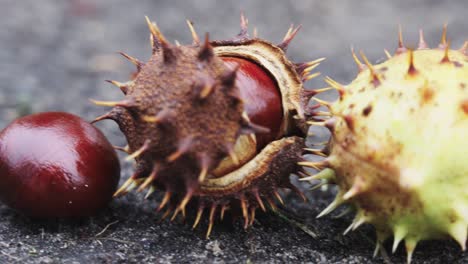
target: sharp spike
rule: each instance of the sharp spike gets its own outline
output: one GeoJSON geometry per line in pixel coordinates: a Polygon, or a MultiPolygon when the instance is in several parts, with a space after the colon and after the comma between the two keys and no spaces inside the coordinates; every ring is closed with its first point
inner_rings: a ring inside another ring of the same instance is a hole
{"type": "Polygon", "coordinates": [[[213,85],[208,84],[204,86],[201,92],[199,97],[202,99],[204,99],[210,95],[214,90],[215,86],[213,85]]]}
{"type": "Polygon", "coordinates": [[[330,184],[326,181],[321,181],[321,182],[315,185],[308,190],[310,191],[314,191],[322,187],[323,186],[330,184]]]}
{"type": "Polygon", "coordinates": [[[248,228],[249,218],[247,210],[247,202],[244,196],[243,195],[240,199],[240,202],[243,216],[244,220],[244,229],[248,228]]]}
{"type": "Polygon", "coordinates": [[[443,64],[447,63],[451,63],[449,56],[450,42],[446,42],[444,50],[444,56],[440,63],[443,64]]]}
{"type": "Polygon", "coordinates": [[[447,44],[447,22],[445,25],[444,23],[443,30],[441,38],[441,41],[439,45],[439,48],[444,49],[446,48],[447,44]]]}
{"type": "Polygon", "coordinates": [[[326,58],[323,57],[312,61],[311,61],[303,63],[299,63],[295,65],[296,69],[296,70],[298,73],[302,73],[306,68],[316,65],[317,65],[321,64],[319,63],[325,60],[326,58]]]}
{"type": "Polygon", "coordinates": [[[137,158],[143,154],[143,153],[149,149],[151,142],[151,140],[147,139],[140,148],[125,158],[125,161],[129,162],[136,158],[137,158]]]}
{"type": "Polygon", "coordinates": [[[321,64],[315,64],[313,65],[308,67],[304,69],[302,73],[301,72],[301,76],[304,78],[305,77],[316,68],[321,64]]]}
{"type": "Polygon", "coordinates": [[[220,215],[220,220],[223,221],[225,213],[225,211],[229,209],[229,206],[225,204],[223,206],[222,204],[220,215]]]}
{"type": "Polygon", "coordinates": [[[141,192],[142,191],[150,185],[156,178],[157,174],[159,170],[159,165],[155,164],[151,173],[146,179],[143,183],[137,190],[137,192],[141,192]]]}
{"type": "Polygon", "coordinates": [[[324,141],[320,142],[312,142],[311,145],[316,146],[324,146],[328,144],[330,142],[328,141],[324,141]]]}
{"type": "Polygon", "coordinates": [[[353,220],[353,221],[346,229],[343,233],[343,235],[347,235],[353,228],[355,223],[355,220],[353,220]]]}
{"type": "Polygon", "coordinates": [[[182,46],[181,45],[181,44],[178,40],[174,40],[174,44],[178,47],[182,46]]]}
{"type": "Polygon", "coordinates": [[[178,159],[183,155],[190,151],[193,146],[195,142],[195,137],[191,135],[184,138],[178,143],[178,147],[177,150],[167,157],[167,161],[169,162],[173,162],[178,159]]]}
{"type": "Polygon", "coordinates": [[[332,87],[327,87],[325,88],[316,89],[310,90],[303,90],[303,93],[305,97],[311,97],[321,93],[329,91],[335,89],[332,87]]]}
{"type": "Polygon", "coordinates": [[[331,168],[327,168],[314,175],[307,177],[299,179],[301,181],[324,180],[328,182],[333,182],[336,180],[336,176],[334,170],[330,169],[331,168]]]}
{"type": "Polygon", "coordinates": [[[189,189],[186,194],[182,200],[179,205],[174,212],[173,217],[172,215],[171,221],[175,219],[179,212],[180,212],[184,211],[187,204],[188,204],[192,197],[194,192],[192,189],[189,189]]]}
{"type": "Polygon", "coordinates": [[[192,227],[192,229],[195,229],[198,225],[200,221],[203,214],[204,208],[203,206],[200,206],[197,211],[196,218],[192,227]]]}
{"type": "Polygon", "coordinates": [[[381,243],[378,241],[376,241],[376,245],[373,253],[373,258],[375,258],[380,250],[381,246],[381,243]]]}
{"type": "Polygon", "coordinates": [[[417,245],[417,240],[413,239],[407,239],[409,238],[405,239],[405,244],[407,255],[407,264],[410,264],[412,260],[412,256],[415,249],[417,245]]]}
{"type": "Polygon", "coordinates": [[[170,208],[167,208],[163,215],[162,214],[160,222],[161,221],[165,220],[168,216],[169,216],[172,209],[173,208],[168,207],[170,208]]]}
{"type": "Polygon", "coordinates": [[[144,65],[144,63],[133,57],[123,52],[119,52],[119,54],[126,58],[128,60],[133,64],[136,66],[138,73],[144,65]]]}
{"type": "Polygon", "coordinates": [[[133,81],[128,81],[130,82],[123,83],[113,80],[104,80],[109,83],[110,83],[115,86],[120,88],[121,91],[125,94],[127,94],[128,90],[128,88],[132,86],[133,85],[133,81]]]}
{"type": "Polygon", "coordinates": [[[244,134],[254,134],[269,133],[270,131],[271,130],[267,127],[266,127],[252,123],[246,113],[244,112],[242,115],[242,124],[241,133],[244,134]]]}
{"type": "Polygon", "coordinates": [[[113,119],[114,117],[113,113],[111,112],[107,112],[109,113],[106,113],[96,118],[92,121],[89,123],[94,124],[97,122],[108,119],[113,119]]]}
{"type": "Polygon", "coordinates": [[[294,38],[302,27],[302,25],[297,26],[294,30],[292,24],[290,28],[288,31],[283,40],[278,46],[280,48],[284,51],[286,51],[290,43],[294,38]]]}
{"type": "Polygon", "coordinates": [[[181,211],[183,221],[185,221],[186,217],[186,208],[183,208],[181,211]]]}
{"type": "Polygon", "coordinates": [[[294,193],[295,193],[305,202],[307,202],[307,199],[303,192],[300,190],[294,185],[290,183],[287,183],[287,188],[291,189],[294,193]]]}
{"type": "Polygon", "coordinates": [[[166,108],[162,110],[157,114],[158,115],[152,116],[146,115],[142,116],[142,120],[149,123],[153,123],[160,124],[166,122],[171,119],[172,115],[172,111],[167,108],[166,108]]]}
{"type": "Polygon", "coordinates": [[[188,26],[192,36],[193,40],[193,45],[200,45],[200,40],[193,25],[193,22],[189,20],[186,20],[188,26]]]}
{"type": "Polygon", "coordinates": [[[291,24],[290,27],[289,27],[287,32],[283,38],[283,42],[284,41],[289,38],[289,37],[294,29],[294,24],[291,24]]]}
{"type": "Polygon", "coordinates": [[[154,54],[160,49],[161,45],[160,41],[158,38],[157,30],[155,30],[155,25],[151,22],[147,16],[145,16],[145,19],[147,23],[148,27],[150,31],[150,41],[152,49],[152,53],[154,54]]]}
{"type": "Polygon", "coordinates": [[[315,98],[311,98],[314,100],[319,103],[319,104],[328,108],[329,110],[331,107],[331,103],[327,101],[325,101],[321,99],[314,97],[315,98]]]}
{"type": "Polygon", "coordinates": [[[275,212],[279,209],[277,207],[271,199],[267,197],[266,199],[268,204],[269,205],[271,210],[274,212],[275,212]]]}
{"type": "Polygon", "coordinates": [[[211,233],[214,222],[214,216],[216,209],[216,204],[212,204],[211,209],[210,207],[209,220],[209,224],[208,229],[206,235],[206,239],[208,239],[211,233]]]}
{"type": "Polygon", "coordinates": [[[388,50],[384,49],[384,52],[387,58],[387,59],[391,59],[392,57],[392,56],[389,52],[388,50]]]}
{"type": "Polygon", "coordinates": [[[156,190],[156,189],[153,185],[151,186],[150,187],[144,198],[144,199],[148,199],[156,190]]]}
{"type": "Polygon", "coordinates": [[[406,228],[402,227],[400,227],[396,226],[394,232],[394,239],[392,249],[392,253],[396,253],[395,252],[397,249],[400,242],[404,239],[407,234],[407,232],[406,228]]]}
{"type": "Polygon", "coordinates": [[[398,34],[398,47],[396,51],[396,54],[400,54],[406,52],[407,49],[406,48],[404,45],[403,41],[403,37],[402,28],[401,24],[399,25],[398,34]]]}
{"type": "MultiPolygon", "coordinates": [[[[363,52],[361,50],[360,54],[364,61],[367,66],[367,67],[370,71],[371,75],[371,80],[370,80],[373,84],[374,86],[378,86],[381,82],[380,78],[376,72],[373,66],[369,61],[363,52]]],[[[405,49],[406,51],[406,48],[405,49]]]]}
{"type": "Polygon", "coordinates": [[[89,99],[92,103],[98,106],[115,107],[119,106],[120,107],[131,107],[133,106],[133,102],[129,100],[115,101],[100,101],[92,99],[89,99]]]}
{"type": "Polygon", "coordinates": [[[343,85],[334,80],[328,76],[325,77],[325,82],[331,86],[332,87],[336,89],[340,89],[344,90],[345,89],[343,85]]]}
{"type": "Polygon", "coordinates": [[[419,32],[419,39],[418,50],[424,49],[428,49],[428,46],[426,42],[425,41],[424,37],[424,33],[422,29],[420,29],[419,32]]]}
{"type": "Polygon", "coordinates": [[[145,17],[146,21],[151,34],[155,38],[161,43],[159,44],[164,44],[164,43],[168,44],[168,42],[160,31],[156,23],[150,21],[150,20],[146,15],[145,17]]]}
{"type": "Polygon", "coordinates": [[[281,204],[282,205],[284,205],[284,202],[281,196],[276,189],[273,193],[274,193],[274,195],[281,204]]]}
{"type": "Polygon", "coordinates": [[[257,27],[254,27],[253,34],[253,38],[258,38],[258,31],[257,27]]]}
{"type": "Polygon", "coordinates": [[[337,90],[340,96],[340,99],[342,99],[346,93],[346,90],[344,86],[331,78],[327,76],[325,79],[325,82],[337,90]]]}
{"type": "Polygon", "coordinates": [[[415,68],[414,61],[414,53],[412,49],[409,49],[408,52],[408,63],[409,65],[407,73],[408,76],[414,76],[418,74],[418,70],[415,68]]]}
{"type": "Polygon", "coordinates": [[[343,199],[346,200],[348,200],[363,192],[364,191],[363,184],[363,180],[362,182],[361,178],[357,177],[354,182],[354,183],[350,189],[343,195],[343,199]]]}
{"type": "Polygon", "coordinates": [[[344,235],[346,235],[349,231],[353,230],[353,231],[358,228],[358,227],[366,222],[366,219],[361,212],[358,212],[353,220],[353,221],[349,227],[347,228],[343,234],[344,235]]]}
{"type": "Polygon", "coordinates": [[[358,68],[359,72],[363,72],[361,71],[365,70],[366,66],[363,64],[362,63],[357,56],[354,50],[354,48],[351,48],[352,55],[353,59],[355,62],[358,68]]]}
{"type": "Polygon", "coordinates": [[[126,191],[127,193],[131,191],[135,188],[139,186],[141,183],[143,179],[141,178],[137,179],[134,180],[136,181],[134,181],[127,187],[126,191]]]}
{"type": "Polygon", "coordinates": [[[318,170],[321,170],[327,167],[328,167],[329,163],[325,160],[320,161],[316,162],[310,161],[298,162],[298,165],[311,168],[318,170]]]}
{"type": "Polygon", "coordinates": [[[342,194],[340,193],[338,193],[334,201],[318,215],[317,218],[320,218],[330,213],[334,210],[340,205],[342,204],[344,200],[343,201],[342,194]]]}
{"type": "Polygon", "coordinates": [[[354,225],[352,229],[353,231],[357,229],[360,226],[365,223],[366,223],[367,219],[367,218],[362,215],[361,215],[357,221],[354,225]]]}
{"type": "Polygon", "coordinates": [[[253,192],[254,195],[258,204],[264,213],[265,211],[266,213],[266,209],[262,200],[259,193],[258,189],[254,189],[253,192]]]}
{"type": "Polygon", "coordinates": [[[307,121],[306,123],[309,125],[320,126],[325,126],[325,121],[307,121]]]}
{"type": "Polygon", "coordinates": [[[214,51],[212,45],[210,44],[209,37],[209,33],[206,33],[204,43],[199,52],[198,55],[199,60],[204,61],[208,61],[212,58],[214,57],[214,51]]]}
{"type": "Polygon", "coordinates": [[[123,147],[117,146],[113,146],[114,149],[117,150],[124,152],[128,154],[130,153],[130,150],[128,145],[127,145],[123,147]]]}
{"type": "Polygon", "coordinates": [[[240,24],[241,30],[239,34],[237,35],[240,37],[247,37],[248,35],[248,20],[245,16],[244,12],[242,11],[241,10],[240,20],[240,24]]]}
{"type": "Polygon", "coordinates": [[[305,82],[315,78],[321,75],[321,73],[319,72],[315,72],[317,73],[310,74],[302,78],[302,82],[305,82]]]}
{"type": "Polygon", "coordinates": [[[449,226],[448,230],[448,234],[456,241],[457,241],[463,251],[467,250],[466,249],[467,234],[468,226],[467,224],[461,221],[460,221],[453,223],[449,226]]]}
{"type": "Polygon", "coordinates": [[[114,198],[119,197],[127,193],[127,189],[135,180],[133,176],[132,176],[124,182],[124,183],[113,195],[114,198]]]}
{"type": "Polygon", "coordinates": [[[461,48],[458,50],[465,55],[467,55],[468,47],[468,41],[465,41],[461,48]]]}
{"type": "Polygon", "coordinates": [[[200,183],[204,181],[208,173],[208,172],[211,162],[210,158],[207,153],[203,153],[199,154],[198,160],[200,171],[200,173],[198,177],[198,180],[200,183]]]}
{"type": "Polygon", "coordinates": [[[229,156],[235,165],[239,165],[239,159],[236,153],[235,152],[234,145],[229,143],[225,145],[225,148],[229,156]]]}
{"type": "Polygon", "coordinates": [[[204,80],[200,80],[194,85],[199,92],[198,93],[198,99],[205,99],[214,92],[216,85],[216,84],[213,79],[206,79],[204,80]]]}
{"type": "Polygon", "coordinates": [[[304,150],[312,154],[319,156],[325,157],[327,156],[323,151],[322,149],[318,149],[304,148],[304,150]]]}
{"type": "Polygon", "coordinates": [[[157,210],[158,211],[159,211],[165,207],[165,206],[169,201],[171,197],[171,193],[170,191],[166,191],[164,196],[157,210]]]}
{"type": "Polygon", "coordinates": [[[256,207],[250,207],[250,219],[249,226],[252,226],[255,220],[255,215],[256,207]]]}

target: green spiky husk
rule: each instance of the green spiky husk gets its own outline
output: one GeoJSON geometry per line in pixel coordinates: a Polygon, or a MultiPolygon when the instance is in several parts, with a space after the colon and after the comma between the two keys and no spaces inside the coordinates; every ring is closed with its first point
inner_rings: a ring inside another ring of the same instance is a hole
{"type": "Polygon", "coordinates": [[[413,51],[402,48],[385,62],[372,66],[363,55],[367,67],[360,65],[361,71],[353,82],[345,86],[331,80],[327,81],[340,92],[340,98],[334,103],[322,103],[328,107],[333,117],[322,124],[330,129],[332,136],[328,147],[329,155],[325,160],[314,165],[329,167],[314,179],[329,179],[337,184],[340,190],[334,202],[325,213],[342,203],[349,202],[357,208],[356,218],[350,226],[350,230],[364,223],[371,223],[376,228],[378,244],[394,235],[394,251],[401,240],[405,241],[409,261],[418,241],[422,240],[452,237],[465,249],[468,224],[468,103],[468,58],[464,50],[450,50],[444,42],[441,49],[420,49],[413,51]]]}

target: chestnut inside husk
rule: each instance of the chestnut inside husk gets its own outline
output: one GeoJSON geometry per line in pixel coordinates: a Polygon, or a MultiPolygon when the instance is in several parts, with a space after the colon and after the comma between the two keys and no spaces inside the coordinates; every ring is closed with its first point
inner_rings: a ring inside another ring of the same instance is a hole
{"type": "Polygon", "coordinates": [[[125,83],[109,81],[122,89],[126,98],[119,102],[93,101],[98,105],[114,107],[111,111],[95,120],[111,119],[116,121],[127,138],[128,146],[124,148],[136,162],[136,172],[114,195],[122,195],[137,187],[139,191],[149,187],[148,195],[158,188],[166,192],[157,210],[167,208],[163,218],[173,212],[172,220],[181,212],[185,215],[186,206],[191,201],[196,211],[195,228],[206,208],[209,216],[208,237],[211,231],[216,213],[222,216],[227,209],[243,215],[245,228],[253,223],[256,209],[276,208],[274,199],[283,202],[278,190],[282,188],[292,189],[300,193],[290,182],[289,175],[302,169],[296,162],[301,161],[307,127],[306,121],[311,118],[306,108],[309,98],[318,92],[304,90],[303,83],[319,74],[310,72],[323,60],[294,64],[284,55],[287,47],[300,28],[291,27],[281,43],[277,45],[256,37],[250,38],[247,32],[247,20],[241,15],[241,31],[234,39],[221,41],[210,41],[207,34],[203,43],[188,20],[194,43],[185,46],[169,44],[155,24],[147,20],[150,29],[153,54],[149,61],[144,63],[126,54],[123,55],[136,65],[138,71],[133,80],[125,83]]]}

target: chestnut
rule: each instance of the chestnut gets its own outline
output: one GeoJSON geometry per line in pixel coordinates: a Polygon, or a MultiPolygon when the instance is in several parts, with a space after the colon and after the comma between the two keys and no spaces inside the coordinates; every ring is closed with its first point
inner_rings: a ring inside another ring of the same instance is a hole
{"type": "Polygon", "coordinates": [[[283,120],[282,98],[279,89],[272,76],[268,75],[265,69],[255,63],[243,58],[231,57],[221,57],[225,65],[231,69],[237,69],[236,81],[239,88],[240,95],[244,102],[244,108],[249,118],[253,123],[269,129],[269,133],[256,133],[257,144],[257,148],[260,149],[280,136],[280,130],[283,120]]]}
{"type": "Polygon", "coordinates": [[[77,116],[68,113],[58,112],[48,112],[25,116],[14,121],[0,132],[0,200],[13,209],[25,215],[42,218],[90,216],[107,205],[110,201],[119,181],[120,175],[120,167],[118,158],[112,146],[103,134],[95,127],[77,116]]]}

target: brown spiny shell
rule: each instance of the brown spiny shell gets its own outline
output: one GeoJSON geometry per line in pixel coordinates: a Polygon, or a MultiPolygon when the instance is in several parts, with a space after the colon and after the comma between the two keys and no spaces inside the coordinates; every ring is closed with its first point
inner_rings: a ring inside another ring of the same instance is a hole
{"type": "Polygon", "coordinates": [[[133,80],[127,83],[110,82],[120,87],[127,97],[121,102],[95,102],[100,105],[115,107],[109,112],[95,120],[112,119],[118,123],[128,142],[128,147],[124,148],[137,163],[136,172],[115,195],[124,194],[136,187],[140,190],[150,187],[149,194],[157,188],[166,192],[158,210],[167,207],[164,217],[174,210],[173,220],[180,211],[185,215],[185,208],[188,203],[194,204],[197,212],[194,227],[196,227],[204,211],[208,210],[209,222],[207,237],[210,233],[215,215],[220,214],[221,219],[227,209],[238,211],[244,218],[245,228],[253,223],[256,208],[266,209],[265,203],[275,210],[274,198],[282,202],[278,189],[283,188],[298,190],[290,183],[289,175],[301,169],[297,162],[301,160],[304,146],[304,137],[307,129],[306,118],[310,117],[305,109],[308,99],[318,92],[303,90],[303,83],[319,74],[309,74],[322,59],[293,65],[285,56],[286,48],[299,29],[291,27],[281,44],[276,45],[256,37],[249,38],[247,32],[247,20],[241,16],[241,33],[231,40],[209,42],[208,37],[201,44],[192,24],[188,22],[194,41],[191,46],[172,45],[167,42],[155,24],[148,20],[153,48],[153,55],[147,63],[143,63],[125,54],[137,67],[138,72],[133,80]],[[236,82],[236,70],[230,70],[222,63],[221,56],[242,58],[258,64],[274,79],[281,95],[283,114],[280,138],[268,144],[249,160],[239,160],[236,142],[239,138],[264,132],[264,128],[250,122],[244,110],[236,82]],[[239,163],[237,169],[222,176],[212,174],[223,159],[227,162],[239,163]]]}

